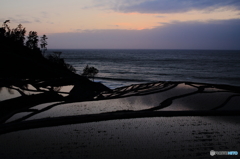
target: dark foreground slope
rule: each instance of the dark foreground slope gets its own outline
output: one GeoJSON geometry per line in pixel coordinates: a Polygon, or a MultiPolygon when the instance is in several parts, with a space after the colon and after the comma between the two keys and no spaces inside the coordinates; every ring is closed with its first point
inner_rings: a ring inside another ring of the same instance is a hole
{"type": "MultiPolygon", "coordinates": [[[[19,111],[30,108],[36,105],[48,102],[65,101],[77,101],[90,100],[99,93],[110,89],[100,83],[95,83],[91,81],[85,77],[79,75],[70,70],[66,66],[64,62],[62,63],[53,62],[44,57],[41,53],[32,51],[26,50],[26,52],[20,51],[21,52],[13,51],[14,50],[1,52],[0,65],[0,87],[4,87],[10,90],[17,90],[22,96],[17,98],[11,99],[4,101],[0,101],[0,121],[3,122],[13,114],[17,111],[19,111]],[[68,93],[67,97],[64,97],[59,94],[59,88],[68,85],[72,85],[74,86],[72,91],[68,93]],[[28,91],[30,95],[23,92],[28,91]],[[34,88],[34,90],[29,88],[29,87],[34,88]],[[32,92],[35,94],[30,93],[32,92]]],[[[64,60],[59,58],[58,60],[64,60]]]]}

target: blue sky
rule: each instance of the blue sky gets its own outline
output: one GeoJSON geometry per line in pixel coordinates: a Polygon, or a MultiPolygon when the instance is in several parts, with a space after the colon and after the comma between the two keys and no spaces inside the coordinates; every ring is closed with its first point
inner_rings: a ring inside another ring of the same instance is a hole
{"type": "Polygon", "coordinates": [[[0,21],[11,20],[10,27],[16,27],[20,22],[29,31],[33,30],[38,32],[39,36],[46,34],[48,37],[48,48],[73,49],[220,49],[240,50],[240,0],[144,0],[72,0],[44,0],[40,1],[34,0],[23,0],[19,1],[9,0],[2,0],[0,8],[0,21]]]}

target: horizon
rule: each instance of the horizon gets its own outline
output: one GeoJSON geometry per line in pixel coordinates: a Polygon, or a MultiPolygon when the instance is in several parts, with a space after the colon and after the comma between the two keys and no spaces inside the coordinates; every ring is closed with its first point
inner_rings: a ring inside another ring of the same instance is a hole
{"type": "Polygon", "coordinates": [[[115,48],[117,49],[104,48],[106,49],[102,48],[98,49],[99,48],[85,48],[87,49],[81,48],[62,48],[64,49],[58,48],[49,48],[46,50],[167,50],[172,51],[170,50],[175,51],[240,51],[240,49],[238,50],[222,49],[223,50],[211,49],[137,49],[133,48],[131,49],[127,49],[119,48],[121,49],[115,48]]]}
{"type": "Polygon", "coordinates": [[[32,31],[38,32],[39,37],[46,33],[48,40],[48,48],[52,49],[56,48],[61,49],[159,49],[182,50],[240,50],[240,0],[231,0],[227,1],[223,0],[214,1],[208,0],[197,1],[191,0],[174,1],[160,0],[135,0],[131,1],[104,0],[100,1],[94,0],[82,0],[81,2],[76,0],[63,1],[55,0],[34,2],[30,0],[24,0],[20,3],[7,0],[3,0],[0,10],[0,23],[10,19],[9,27],[14,28],[20,23],[26,28],[27,32],[32,31]]]}

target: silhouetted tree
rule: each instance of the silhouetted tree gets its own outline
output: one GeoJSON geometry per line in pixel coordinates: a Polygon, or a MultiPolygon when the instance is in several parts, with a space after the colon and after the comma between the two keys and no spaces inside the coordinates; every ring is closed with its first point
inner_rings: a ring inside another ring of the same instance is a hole
{"type": "Polygon", "coordinates": [[[4,36],[8,37],[9,36],[11,31],[8,25],[6,24],[11,22],[9,21],[11,20],[6,20],[3,24],[3,29],[5,30],[4,35],[4,36]]]}
{"type": "Polygon", "coordinates": [[[88,78],[92,78],[94,82],[94,77],[99,71],[94,67],[89,67],[88,65],[84,68],[83,73],[82,75],[87,77],[88,78]]]}
{"type": "Polygon", "coordinates": [[[46,35],[43,35],[40,40],[41,42],[40,46],[42,50],[43,55],[47,50],[47,47],[46,46],[48,45],[46,40],[48,39],[46,35]]]}
{"type": "Polygon", "coordinates": [[[5,30],[3,26],[1,29],[0,27],[0,42],[1,40],[0,46],[3,45],[4,45],[5,41],[3,40],[6,40],[5,35],[6,30],[5,30]]]}
{"type": "Polygon", "coordinates": [[[76,73],[76,70],[72,65],[65,63],[64,59],[60,57],[60,56],[62,52],[53,52],[53,54],[48,55],[46,58],[53,63],[65,68],[72,72],[76,73]]]}
{"type": "Polygon", "coordinates": [[[10,20],[6,20],[4,23],[4,24],[9,23],[10,23],[10,20]]]}
{"type": "Polygon", "coordinates": [[[26,31],[20,23],[16,28],[12,29],[11,30],[7,23],[11,22],[9,21],[11,20],[6,20],[3,24],[2,26],[4,27],[0,28],[0,33],[1,45],[4,47],[1,49],[8,48],[17,50],[21,50],[21,48],[25,47],[24,45],[25,35],[26,31]]]}
{"type": "Polygon", "coordinates": [[[30,31],[29,34],[28,38],[27,36],[28,39],[26,43],[26,46],[31,49],[33,50],[38,48],[38,40],[39,42],[37,32],[33,31],[30,31]]]}
{"type": "Polygon", "coordinates": [[[22,46],[25,38],[25,36],[24,38],[26,32],[25,27],[24,29],[20,23],[17,27],[17,28],[11,30],[9,26],[6,24],[11,22],[9,21],[11,20],[6,20],[3,24],[3,28],[1,29],[5,30],[4,32],[4,36],[11,39],[12,42],[17,42],[22,44],[22,46]]]}
{"type": "Polygon", "coordinates": [[[76,73],[76,70],[72,65],[65,63],[64,59],[60,57],[61,53],[62,52],[55,52],[52,54],[46,57],[43,56],[47,49],[47,39],[48,39],[46,35],[43,35],[40,39],[40,47],[39,49],[38,44],[39,40],[38,37],[37,32],[33,31],[30,31],[28,37],[27,35],[27,40],[25,44],[24,45],[26,29],[20,24],[15,29],[11,29],[8,25],[9,22],[10,24],[10,20],[6,20],[0,28],[0,54],[5,52],[1,50],[8,50],[15,51],[24,56],[28,56],[28,57],[44,61],[43,59],[45,58],[54,65],[51,66],[58,66],[59,68],[63,68],[75,73],[76,73]],[[40,49],[41,47],[42,51],[42,55],[40,49]]]}
{"type": "Polygon", "coordinates": [[[17,28],[13,29],[12,28],[11,34],[11,38],[19,45],[24,45],[25,36],[26,30],[20,23],[17,28]]]}

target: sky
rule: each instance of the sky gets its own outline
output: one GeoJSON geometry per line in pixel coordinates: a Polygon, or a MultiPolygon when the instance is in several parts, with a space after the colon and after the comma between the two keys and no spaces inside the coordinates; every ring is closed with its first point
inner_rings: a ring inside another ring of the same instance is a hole
{"type": "Polygon", "coordinates": [[[14,28],[21,23],[28,31],[37,31],[39,36],[46,34],[48,38],[48,48],[51,49],[198,49],[229,50],[240,50],[240,0],[130,0],[40,0],[1,0],[0,13],[0,22],[2,23],[6,20],[10,20],[9,27],[14,28]]]}

